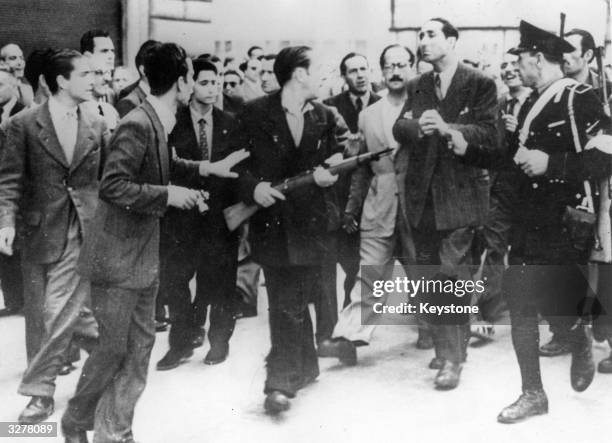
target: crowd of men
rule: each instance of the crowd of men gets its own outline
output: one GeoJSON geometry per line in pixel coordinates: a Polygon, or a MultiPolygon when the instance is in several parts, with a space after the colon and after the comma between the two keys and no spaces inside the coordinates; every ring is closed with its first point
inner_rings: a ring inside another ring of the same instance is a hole
{"type": "MultiPolygon", "coordinates": [[[[480,306],[480,318],[419,316],[417,348],[436,351],[429,368],[436,369],[435,388],[446,391],[458,387],[471,336],[489,342],[493,328],[509,307],[513,342],[522,379],[522,395],[497,416],[501,423],[514,423],[549,411],[541,377],[538,357],[571,353],[571,385],[578,393],[588,388],[595,374],[589,319],[594,305],[606,308],[612,283],[606,257],[590,268],[599,286],[596,304],[589,299],[585,271],[595,241],[592,219],[609,211],[609,177],[612,172],[612,141],[606,80],[591,70],[597,47],[588,31],[574,29],[561,37],[521,21],[519,41],[500,65],[503,92],[487,74],[460,61],[455,48],[460,33],[448,20],[433,17],[421,26],[417,49],[391,43],[380,52],[381,85],[371,82],[372,65],[364,55],[350,51],[338,64],[345,90],[331,97],[319,97],[318,53],[307,46],[289,46],[271,55],[254,45],[242,65],[207,53],[190,58],[179,45],[151,40],[143,43],[135,59],[139,79],[129,84],[128,70],[115,66],[114,45],[108,33],[97,29],[83,34],[80,50],[36,49],[25,61],[20,48],[11,42],[0,49],[0,273],[6,316],[24,310],[26,329],[27,364],[18,393],[32,398],[18,418],[22,424],[41,423],[53,413],[56,376],[71,372],[82,348],[89,353],[60,425],[67,442],[85,442],[90,429],[99,442],[131,442],[134,408],[145,387],[154,334],[170,326],[168,350],[155,367],[162,372],[176,368],[204,344],[206,323],[210,348],[203,363],[214,366],[227,360],[236,318],[257,315],[257,290],[263,272],[268,299],[271,348],[268,356],[264,408],[270,415],[285,412],[298,391],[318,378],[318,357],[335,357],[348,366],[358,364],[357,347],[369,345],[375,326],[370,297],[375,280],[390,280],[397,260],[411,279],[425,278],[442,283],[473,279],[480,263],[487,291],[461,302],[480,306]],[[393,153],[339,176],[328,170],[352,156],[389,150],[393,153]],[[250,212],[239,229],[230,229],[225,212],[235,204],[250,212]],[[551,324],[553,340],[539,348],[539,314],[551,324]],[[288,191],[276,185],[308,171],[312,180],[288,191]],[[336,292],[337,265],[344,271],[344,304],[339,311],[336,292]],[[308,312],[311,302],[316,312],[316,332],[308,312]]],[[[612,329],[606,316],[592,316],[594,338],[612,343],[612,329]]],[[[599,373],[612,373],[612,355],[598,364],[599,373]]],[[[457,299],[433,294],[439,304],[457,303],[457,299]]]]}

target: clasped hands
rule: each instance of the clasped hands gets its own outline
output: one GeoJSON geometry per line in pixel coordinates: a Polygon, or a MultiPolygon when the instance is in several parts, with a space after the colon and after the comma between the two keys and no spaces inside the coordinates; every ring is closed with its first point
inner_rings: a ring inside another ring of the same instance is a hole
{"type": "MultiPolygon", "coordinates": [[[[257,184],[254,190],[253,197],[256,203],[263,207],[270,207],[278,200],[286,200],[286,197],[279,191],[273,188],[271,182],[264,181],[257,184]]],[[[314,169],[313,178],[316,184],[321,187],[328,187],[336,183],[338,176],[330,173],[328,169],[319,166],[314,169]]],[[[333,166],[343,161],[343,157],[341,153],[336,153],[324,161],[329,166],[333,166]]]]}
{"type": "Polygon", "coordinates": [[[446,138],[448,142],[448,146],[456,155],[461,156],[465,155],[468,144],[462,133],[459,131],[451,128],[442,118],[437,110],[425,110],[418,121],[419,127],[423,135],[432,135],[437,132],[441,137],[446,138]]]}

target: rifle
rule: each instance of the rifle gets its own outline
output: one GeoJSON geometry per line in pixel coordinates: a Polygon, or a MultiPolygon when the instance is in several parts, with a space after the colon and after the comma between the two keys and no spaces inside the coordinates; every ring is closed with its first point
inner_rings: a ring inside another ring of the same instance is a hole
{"type": "MultiPolygon", "coordinates": [[[[348,158],[335,165],[324,167],[332,174],[346,173],[355,169],[359,166],[367,164],[373,161],[377,161],[383,157],[389,155],[394,151],[391,147],[378,152],[370,152],[348,158]]],[[[233,231],[262,207],[257,204],[248,205],[242,201],[223,210],[226,223],[230,231],[233,231]]],[[[285,194],[287,194],[296,189],[311,185],[315,183],[313,175],[314,170],[308,170],[296,176],[288,178],[281,182],[273,186],[273,188],[285,194]]]]}

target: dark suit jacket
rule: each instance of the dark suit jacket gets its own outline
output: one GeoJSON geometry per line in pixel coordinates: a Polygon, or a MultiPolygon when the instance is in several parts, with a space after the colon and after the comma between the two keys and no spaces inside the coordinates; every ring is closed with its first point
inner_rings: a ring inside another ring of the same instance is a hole
{"type": "MultiPolygon", "coordinates": [[[[216,177],[201,177],[193,183],[183,177],[178,177],[172,182],[176,185],[205,190],[209,193],[209,211],[203,215],[195,208],[189,211],[184,211],[174,208],[169,208],[162,222],[163,239],[177,242],[186,241],[193,241],[204,235],[212,239],[222,241],[228,237],[234,237],[238,234],[229,234],[223,215],[223,209],[236,201],[236,183],[234,179],[223,179],[216,177]]],[[[170,147],[175,149],[177,156],[184,159],[198,161],[202,160],[202,153],[198,145],[189,107],[182,107],[177,113],[177,123],[169,138],[168,143],[170,147]]],[[[224,158],[237,148],[235,137],[236,133],[236,121],[229,114],[214,107],[212,113],[213,124],[212,145],[209,149],[210,160],[214,162],[224,158]]]]}
{"type": "Polygon", "coordinates": [[[229,114],[230,116],[235,117],[241,113],[244,108],[245,102],[241,97],[235,96],[230,96],[223,92],[223,111],[229,114]]]}
{"type": "Polygon", "coordinates": [[[119,114],[120,118],[122,118],[128,113],[132,110],[140,105],[146,98],[146,94],[144,90],[138,86],[137,86],[126,96],[118,101],[115,106],[119,114]]]}
{"type": "Polygon", "coordinates": [[[38,107],[26,110],[11,119],[7,131],[6,145],[0,163],[0,227],[15,227],[16,217],[21,213],[24,240],[23,249],[24,258],[31,262],[45,264],[57,261],[64,251],[71,215],[76,211],[83,234],[87,234],[95,211],[103,149],[109,134],[103,119],[79,110],[77,139],[72,163],[68,164],[64,151],[59,142],[51,118],[48,102],[38,107]]]}
{"type": "MultiPolygon", "coordinates": [[[[330,106],[334,106],[343,117],[351,133],[355,133],[358,132],[358,118],[359,114],[356,109],[351,100],[349,91],[345,91],[337,95],[324,100],[323,103],[330,106]]],[[[380,100],[380,96],[372,91],[367,104],[364,104],[364,108],[380,100]]]]}
{"type": "Polygon", "coordinates": [[[407,155],[397,155],[396,172],[407,180],[400,188],[400,208],[413,227],[418,227],[429,192],[432,198],[437,230],[446,230],[483,224],[487,217],[489,197],[489,178],[487,170],[472,165],[481,165],[481,156],[497,150],[496,106],[497,102],[496,87],[493,81],[480,72],[460,63],[443,100],[439,102],[434,91],[434,72],[428,72],[410,81],[408,85],[408,99],[393,129],[394,137],[401,145],[400,150],[407,150],[407,155]],[[443,119],[454,129],[460,130],[470,145],[465,157],[458,157],[448,148],[447,141],[437,135],[418,137],[418,120],[423,112],[429,109],[437,109],[443,119]]]}
{"type": "Polygon", "coordinates": [[[149,288],[158,283],[159,267],[159,219],[166,212],[168,198],[167,187],[171,176],[183,176],[194,181],[198,175],[197,163],[179,159],[171,159],[163,127],[155,111],[149,102],[145,102],[119,122],[110,142],[109,154],[105,164],[99,192],[100,203],[94,220],[95,228],[85,239],[79,262],[79,270],[82,275],[89,277],[94,284],[114,286],[129,289],[149,288]]]}
{"type": "MultiPolygon", "coordinates": [[[[334,137],[335,119],[331,110],[324,105],[312,102],[313,109],[305,114],[304,130],[299,147],[295,146],[281,103],[280,92],[259,98],[247,103],[241,117],[239,134],[244,137],[241,146],[250,146],[251,155],[242,168],[239,180],[240,198],[248,203],[253,203],[253,193],[256,185],[262,181],[269,181],[274,184],[322,164],[324,160],[338,150],[334,137]]],[[[339,226],[335,194],[331,188],[323,189],[313,184],[288,195],[286,203],[278,201],[269,208],[259,210],[250,220],[250,233],[255,260],[268,266],[307,265],[319,265],[324,252],[330,246],[327,232],[339,226]]]]}

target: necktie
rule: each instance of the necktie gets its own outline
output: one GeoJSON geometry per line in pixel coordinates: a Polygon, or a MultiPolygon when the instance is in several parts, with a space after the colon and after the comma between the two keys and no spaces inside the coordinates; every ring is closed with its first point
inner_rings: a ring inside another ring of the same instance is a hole
{"type": "Polygon", "coordinates": [[[518,103],[518,99],[516,98],[512,98],[508,101],[507,106],[507,114],[515,115],[516,107],[518,103]]]}
{"type": "Polygon", "coordinates": [[[360,113],[363,108],[363,102],[361,97],[357,97],[356,101],[355,102],[355,106],[358,114],[359,113],[360,113]]]}
{"type": "Polygon", "coordinates": [[[63,125],[64,127],[62,132],[64,132],[63,137],[59,139],[64,150],[69,164],[71,164],[73,158],[75,147],[77,135],[78,125],[78,121],[76,112],[71,110],[66,112],[63,119],[63,125]]]}
{"type": "Polygon", "coordinates": [[[104,115],[103,109],[100,103],[98,106],[99,115],[103,117],[104,115]]]}
{"type": "Polygon", "coordinates": [[[444,98],[442,93],[441,84],[441,80],[439,74],[435,73],[434,76],[435,93],[437,98],[441,101],[444,98]]]}
{"type": "Polygon", "coordinates": [[[202,160],[209,160],[209,149],[207,137],[206,126],[206,122],[204,118],[202,118],[198,121],[199,127],[199,147],[202,153],[202,160]]]}

